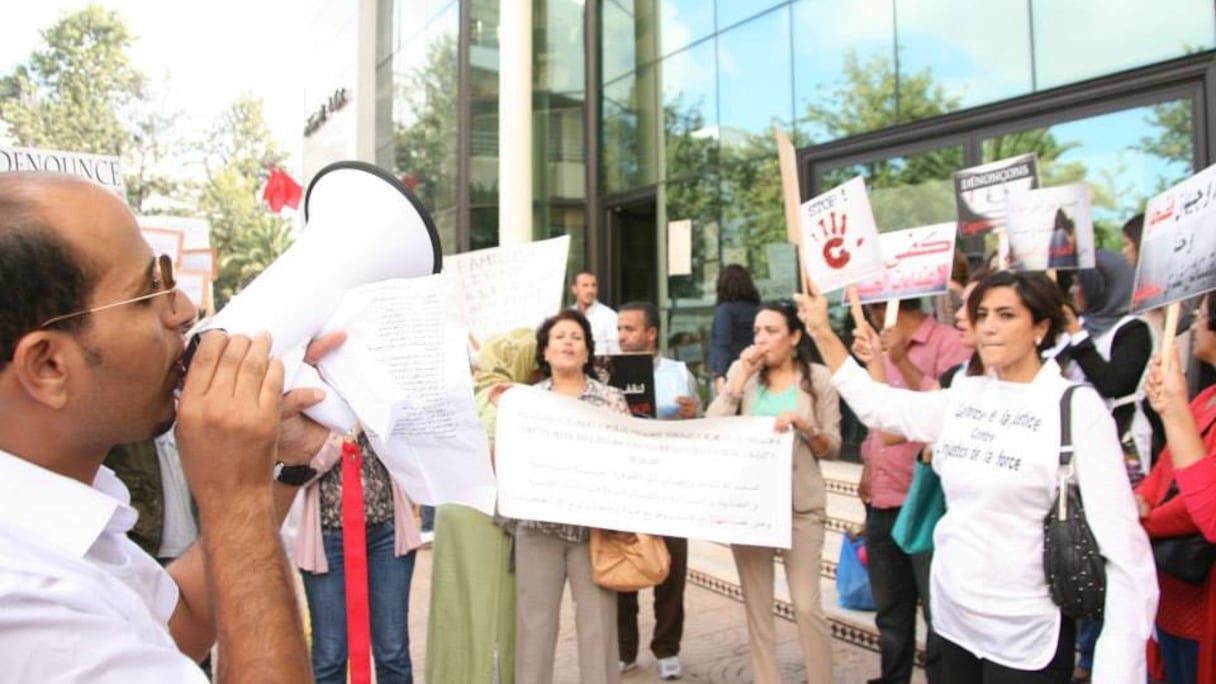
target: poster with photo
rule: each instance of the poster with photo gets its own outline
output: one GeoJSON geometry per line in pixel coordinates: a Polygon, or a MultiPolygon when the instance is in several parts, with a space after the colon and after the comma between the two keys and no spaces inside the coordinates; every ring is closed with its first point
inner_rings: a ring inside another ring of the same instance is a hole
{"type": "Polygon", "coordinates": [[[1036,271],[1093,268],[1095,263],[1095,239],[1090,207],[1090,190],[1086,184],[1071,184],[1010,193],[1007,198],[1006,232],[1009,244],[1009,269],[1019,271],[1036,271]]]}
{"type": "Polygon", "coordinates": [[[1216,225],[1216,164],[1150,199],[1146,208],[1132,303],[1133,313],[1159,307],[1216,289],[1216,225]]]}
{"type": "Polygon", "coordinates": [[[1006,195],[1011,192],[1027,191],[1039,187],[1037,157],[1033,152],[958,171],[954,176],[959,232],[963,237],[989,233],[1004,226],[1007,207],[1006,195]]]}
{"type": "Polygon", "coordinates": [[[822,292],[829,292],[881,274],[883,267],[877,228],[863,178],[858,176],[803,203],[800,208],[801,226],[800,254],[807,275],[822,292]]]}
{"type": "Polygon", "coordinates": [[[631,412],[635,416],[652,418],[656,417],[656,399],[654,365],[654,356],[648,353],[626,353],[622,354],[596,356],[594,362],[597,377],[601,382],[621,390],[624,394],[631,412]]]}

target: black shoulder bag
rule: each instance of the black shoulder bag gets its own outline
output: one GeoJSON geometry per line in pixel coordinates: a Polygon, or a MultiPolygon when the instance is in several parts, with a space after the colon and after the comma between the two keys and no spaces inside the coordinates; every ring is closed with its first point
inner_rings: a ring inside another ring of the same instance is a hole
{"type": "Polygon", "coordinates": [[[1097,543],[1087,523],[1083,504],[1072,461],[1074,452],[1071,435],[1071,396],[1078,386],[1074,385],[1066,389],[1060,400],[1061,421],[1060,426],[1059,484],[1056,501],[1044,521],[1044,570],[1052,599],[1067,617],[1089,619],[1101,619],[1104,606],[1106,582],[1105,561],[1099,552],[1097,543]]]}

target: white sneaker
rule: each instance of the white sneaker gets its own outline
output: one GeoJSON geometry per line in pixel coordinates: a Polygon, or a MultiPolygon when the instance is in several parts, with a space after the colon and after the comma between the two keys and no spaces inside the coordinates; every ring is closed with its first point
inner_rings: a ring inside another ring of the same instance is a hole
{"type": "Polygon", "coordinates": [[[674,656],[657,660],[660,678],[664,680],[673,680],[677,679],[681,676],[682,670],[678,657],[674,656]]]}
{"type": "Polygon", "coordinates": [[[619,661],[619,670],[621,674],[628,672],[637,668],[637,664],[636,660],[627,662],[625,661],[619,661]]]}

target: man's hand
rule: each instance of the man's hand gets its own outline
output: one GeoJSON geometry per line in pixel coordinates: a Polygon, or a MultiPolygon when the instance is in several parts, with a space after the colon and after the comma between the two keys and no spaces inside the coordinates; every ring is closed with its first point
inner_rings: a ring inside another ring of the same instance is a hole
{"type": "MultiPolygon", "coordinates": [[[[283,398],[280,433],[278,445],[278,460],[289,465],[307,464],[322,446],[330,431],[301,412],[322,401],[325,395],[319,388],[299,388],[288,392],[283,398]]],[[[317,338],[310,343],[306,351],[304,362],[314,366],[325,356],[338,348],[346,339],[345,331],[336,331],[317,338]]]]}
{"type": "Polygon", "coordinates": [[[694,397],[680,395],[676,397],[676,401],[679,406],[677,416],[684,419],[694,418],[697,413],[697,401],[694,397]]]}
{"type": "Polygon", "coordinates": [[[283,367],[280,361],[269,359],[270,335],[261,334],[252,339],[239,335],[230,337],[219,330],[203,335],[185,381],[178,410],[176,436],[184,471],[202,512],[260,488],[269,493],[270,475],[275,457],[282,400],[283,367]]]}
{"type": "Polygon", "coordinates": [[[897,365],[907,358],[907,350],[909,343],[909,339],[897,325],[883,330],[880,335],[882,348],[892,363],[897,365]]]}

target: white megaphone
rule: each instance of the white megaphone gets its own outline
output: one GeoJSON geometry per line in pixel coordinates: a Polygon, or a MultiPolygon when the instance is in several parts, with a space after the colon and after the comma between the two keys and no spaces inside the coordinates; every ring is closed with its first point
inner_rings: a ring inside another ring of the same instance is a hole
{"type": "MultiPolygon", "coordinates": [[[[441,272],[442,252],[434,222],[419,200],[397,179],[383,169],[364,162],[344,161],[328,165],[314,176],[305,195],[305,228],[298,240],[213,317],[193,331],[187,360],[203,331],[221,329],[231,334],[253,335],[264,330],[272,333],[272,355],[284,359],[289,387],[326,386],[313,367],[301,363],[305,344],[319,333],[337,309],[344,294],[356,286],[388,279],[419,277],[441,272]]],[[[351,408],[330,388],[324,401],[305,412],[324,425],[344,433],[353,428],[357,420],[351,408]]]]}

